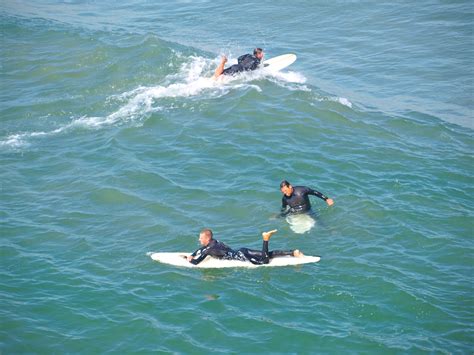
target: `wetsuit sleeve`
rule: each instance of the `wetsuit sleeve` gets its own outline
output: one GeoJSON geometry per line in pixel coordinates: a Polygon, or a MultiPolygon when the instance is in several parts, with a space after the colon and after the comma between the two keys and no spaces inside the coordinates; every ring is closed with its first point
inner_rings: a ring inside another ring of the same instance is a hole
{"type": "Polygon", "coordinates": [[[204,247],[200,247],[202,248],[199,248],[192,253],[191,256],[195,257],[199,252],[203,252],[201,251],[205,248],[204,247]]]}
{"type": "Polygon", "coordinates": [[[201,248],[192,254],[193,258],[200,249],[201,251],[201,252],[198,258],[194,258],[189,262],[191,263],[195,265],[196,265],[203,261],[209,254],[208,255],[208,250],[204,249],[205,248],[201,248]],[[202,249],[204,250],[201,250],[202,249]]]}
{"type": "Polygon", "coordinates": [[[287,201],[285,197],[282,198],[282,203],[280,215],[282,217],[287,216],[285,215],[289,214],[290,210],[288,207],[288,205],[287,201]]]}
{"type": "Polygon", "coordinates": [[[198,255],[198,257],[191,260],[192,264],[196,265],[203,261],[207,256],[210,256],[218,258],[222,258],[226,253],[226,252],[229,248],[224,244],[216,241],[212,246],[204,247],[201,248],[196,251],[196,255],[198,255]],[[200,250],[200,253],[197,252],[200,250]]]}
{"type": "Polygon", "coordinates": [[[306,193],[310,195],[313,195],[325,201],[329,198],[320,192],[307,187],[306,189],[306,193]]]}

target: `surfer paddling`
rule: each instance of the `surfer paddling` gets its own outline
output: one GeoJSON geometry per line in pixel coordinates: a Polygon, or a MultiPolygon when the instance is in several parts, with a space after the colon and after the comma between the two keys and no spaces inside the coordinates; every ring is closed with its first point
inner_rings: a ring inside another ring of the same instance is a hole
{"type": "Polygon", "coordinates": [[[214,74],[213,79],[216,79],[222,75],[230,75],[232,76],[238,73],[246,71],[251,71],[257,69],[261,62],[264,56],[264,51],[260,48],[255,48],[253,54],[247,54],[243,55],[238,58],[238,63],[229,67],[225,69],[224,68],[227,61],[227,57],[223,56],[220,63],[216,69],[214,74]]]}
{"type": "Polygon", "coordinates": [[[302,213],[310,211],[311,207],[309,195],[313,195],[323,200],[330,206],[334,204],[334,201],[326,196],[320,192],[305,186],[292,186],[288,181],[284,180],[280,183],[280,190],[283,194],[282,201],[282,205],[281,214],[284,216],[293,213],[302,213]]]}
{"type": "Polygon", "coordinates": [[[305,255],[297,249],[286,251],[277,250],[273,251],[268,250],[269,241],[272,235],[278,231],[274,230],[262,233],[263,243],[262,250],[260,251],[247,248],[241,248],[237,250],[232,249],[223,243],[213,238],[213,232],[209,229],[204,229],[200,232],[199,241],[202,246],[189,256],[186,257],[189,262],[196,265],[203,261],[208,255],[218,259],[231,260],[247,261],[257,265],[268,264],[272,258],[276,257],[285,256],[302,257],[305,255]]]}

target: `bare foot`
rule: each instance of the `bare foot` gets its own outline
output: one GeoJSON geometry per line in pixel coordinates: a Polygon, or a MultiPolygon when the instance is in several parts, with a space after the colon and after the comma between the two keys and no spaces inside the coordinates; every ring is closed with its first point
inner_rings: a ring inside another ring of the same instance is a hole
{"type": "Polygon", "coordinates": [[[221,61],[217,68],[216,69],[213,78],[215,80],[223,73],[225,64],[227,62],[227,58],[224,54],[221,59],[221,61]]]}
{"type": "Polygon", "coordinates": [[[300,258],[304,256],[304,254],[299,250],[297,249],[293,251],[293,256],[296,257],[300,258]]]}
{"type": "Polygon", "coordinates": [[[275,230],[272,230],[267,232],[263,232],[262,235],[264,241],[268,241],[271,237],[273,234],[277,232],[276,228],[275,230]]]}

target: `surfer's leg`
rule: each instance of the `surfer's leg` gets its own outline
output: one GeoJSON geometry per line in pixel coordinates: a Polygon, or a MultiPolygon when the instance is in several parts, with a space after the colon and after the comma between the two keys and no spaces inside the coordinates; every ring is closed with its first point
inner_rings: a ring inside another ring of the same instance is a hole
{"type": "Polygon", "coordinates": [[[254,250],[246,248],[241,248],[240,247],[239,252],[244,255],[247,260],[254,264],[258,265],[267,264],[269,263],[268,250],[268,240],[267,242],[263,242],[267,244],[266,249],[266,253],[262,250],[263,251],[254,250]]]}
{"type": "Polygon", "coordinates": [[[290,256],[294,256],[294,250],[290,250],[286,251],[282,250],[274,250],[269,252],[269,257],[272,258],[277,257],[290,256]]]}
{"type": "Polygon", "coordinates": [[[296,249],[295,250],[291,250],[287,251],[278,250],[270,251],[269,254],[270,259],[271,259],[275,257],[289,256],[298,257],[303,257],[304,255],[300,250],[296,249]]]}
{"type": "Polygon", "coordinates": [[[262,258],[261,260],[263,264],[268,264],[270,260],[269,245],[269,241],[272,235],[278,231],[276,229],[267,232],[263,232],[262,235],[263,241],[262,250],[261,255],[262,253],[262,258]]]}
{"type": "Polygon", "coordinates": [[[263,256],[262,260],[264,264],[268,264],[270,260],[268,247],[269,243],[268,239],[263,241],[262,250],[262,256],[263,256]]]}
{"type": "Polygon", "coordinates": [[[267,232],[263,232],[262,235],[263,240],[262,251],[259,251],[246,248],[240,248],[238,252],[244,255],[247,260],[254,264],[260,265],[264,264],[268,264],[270,260],[269,253],[268,248],[269,250],[269,240],[273,234],[277,232],[277,230],[272,230],[267,232]]]}
{"type": "Polygon", "coordinates": [[[215,70],[215,72],[213,78],[216,79],[224,72],[224,67],[227,60],[226,56],[222,56],[221,62],[215,70]]]}

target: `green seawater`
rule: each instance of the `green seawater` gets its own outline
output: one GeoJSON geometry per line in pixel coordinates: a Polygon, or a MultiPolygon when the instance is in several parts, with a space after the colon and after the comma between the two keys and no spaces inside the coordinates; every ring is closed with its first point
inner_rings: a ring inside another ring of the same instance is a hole
{"type": "Polygon", "coordinates": [[[474,6],[470,1],[375,2],[317,1],[227,2],[193,1],[159,2],[4,1],[0,5],[0,261],[0,353],[5,354],[40,353],[193,353],[401,354],[410,353],[472,354],[474,348],[473,247],[474,218],[473,154],[474,6]],[[270,243],[271,249],[299,249],[309,255],[321,255],[321,262],[294,267],[208,270],[184,269],[152,262],[147,251],[195,251],[199,232],[203,227],[213,228],[216,238],[233,247],[261,248],[261,231],[278,228],[270,243]],[[280,73],[252,72],[218,84],[208,80],[223,53],[231,62],[256,46],[264,47],[267,57],[296,52],[298,60],[280,73]],[[314,226],[305,233],[278,216],[281,203],[279,184],[282,179],[314,188],[335,199],[332,208],[312,197],[314,226]]]}

